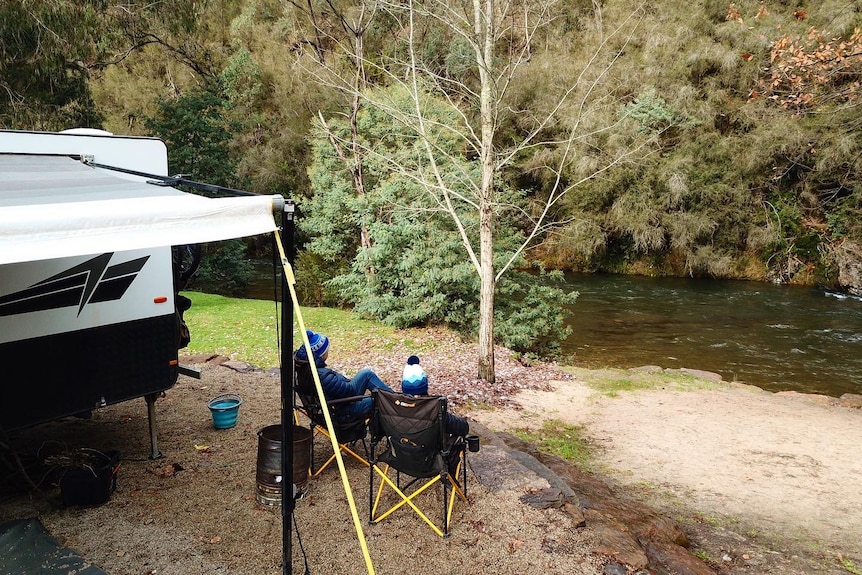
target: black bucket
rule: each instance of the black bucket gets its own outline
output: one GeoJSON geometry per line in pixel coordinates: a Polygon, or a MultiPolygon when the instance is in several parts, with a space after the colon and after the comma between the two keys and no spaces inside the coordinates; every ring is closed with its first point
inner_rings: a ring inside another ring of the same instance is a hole
{"type": "MultiPolygon", "coordinates": [[[[258,431],[258,452],[256,476],[256,500],[263,505],[274,507],[281,505],[282,491],[281,459],[282,455],[281,444],[281,424],[266,426],[258,431]]],[[[292,479],[298,493],[304,491],[308,480],[309,472],[312,432],[307,428],[293,425],[293,464],[292,479]]]]}
{"type": "Polygon", "coordinates": [[[120,467],[120,451],[110,451],[102,452],[87,449],[77,451],[78,466],[65,469],[59,481],[59,485],[64,506],[86,506],[99,505],[107,502],[116,488],[118,471],[120,467]]]}

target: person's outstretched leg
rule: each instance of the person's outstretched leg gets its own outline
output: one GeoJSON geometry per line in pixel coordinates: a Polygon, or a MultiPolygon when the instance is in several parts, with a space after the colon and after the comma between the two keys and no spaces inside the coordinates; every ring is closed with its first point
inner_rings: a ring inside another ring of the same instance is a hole
{"type": "Polygon", "coordinates": [[[355,390],[357,395],[363,394],[367,390],[382,389],[391,392],[394,390],[384,383],[374,371],[369,368],[365,368],[361,370],[352,378],[351,383],[355,390]]]}

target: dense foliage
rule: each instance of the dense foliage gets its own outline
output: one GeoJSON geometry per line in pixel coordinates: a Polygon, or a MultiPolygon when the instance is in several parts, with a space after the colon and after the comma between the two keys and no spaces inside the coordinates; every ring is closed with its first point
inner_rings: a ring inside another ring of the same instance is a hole
{"type": "MultiPolygon", "coordinates": [[[[741,278],[835,285],[838,254],[862,243],[862,179],[859,100],[862,77],[862,5],[844,1],[660,0],[634,8],[625,0],[524,2],[524,8],[547,8],[545,24],[529,39],[515,20],[502,48],[530,55],[502,96],[503,110],[518,111],[501,119],[495,145],[504,150],[522,140],[568,89],[568,101],[538,135],[549,143],[577,133],[572,148],[520,149],[500,175],[495,252],[505,261],[557,184],[571,191],[553,203],[550,223],[517,261],[520,271],[498,282],[498,336],[525,352],[554,348],[545,336],[560,328],[546,304],[561,296],[531,269],[534,261],[550,269],[741,278]],[[577,161],[561,162],[563,152],[577,161]]],[[[0,125],[18,130],[100,126],[117,133],[158,134],[169,142],[172,169],[208,181],[296,198],[305,268],[297,277],[311,301],[351,303],[360,311],[399,326],[443,321],[471,333],[478,287],[452,227],[408,180],[368,150],[381,150],[417,168],[419,151],[397,122],[340,89],[350,85],[367,95],[389,93],[401,79],[396,61],[404,55],[404,33],[382,3],[257,0],[170,0],[157,6],[61,0],[13,1],[0,5],[0,125]],[[357,174],[366,184],[357,194],[357,174]]],[[[453,101],[475,89],[466,43],[440,27],[424,26],[422,60],[450,90],[453,101]]],[[[475,168],[475,155],[440,132],[439,146],[458,159],[443,166],[450,178],[475,168]]],[[[445,116],[445,106],[429,101],[443,124],[462,125],[463,119],[445,116]]]]}
{"type": "Polygon", "coordinates": [[[98,127],[104,118],[91,98],[87,65],[102,56],[97,37],[105,33],[103,26],[104,8],[99,1],[72,2],[27,2],[23,0],[10,0],[0,4],[0,117],[0,126],[12,129],[59,130],[72,127],[98,127]]]}

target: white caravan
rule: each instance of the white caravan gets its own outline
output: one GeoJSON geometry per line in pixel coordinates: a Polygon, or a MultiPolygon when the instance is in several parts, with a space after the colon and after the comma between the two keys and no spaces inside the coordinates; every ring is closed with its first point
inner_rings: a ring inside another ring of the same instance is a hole
{"type": "Polygon", "coordinates": [[[160,393],[174,385],[178,377],[181,316],[177,309],[178,246],[271,232],[276,229],[273,212],[284,208],[280,196],[249,196],[212,199],[182,192],[169,186],[166,146],[159,139],[117,136],[90,129],[59,133],[0,131],[0,362],[3,366],[0,429],[6,431],[89,411],[98,407],[144,396],[148,404],[153,457],[157,457],[153,404],[160,393]]]}

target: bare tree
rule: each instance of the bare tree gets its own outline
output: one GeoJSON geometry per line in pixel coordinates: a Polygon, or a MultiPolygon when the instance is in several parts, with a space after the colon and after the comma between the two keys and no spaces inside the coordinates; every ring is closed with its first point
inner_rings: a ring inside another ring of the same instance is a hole
{"type": "Polygon", "coordinates": [[[596,27],[599,34],[599,39],[601,40],[602,33],[603,31],[602,12],[601,0],[592,0],[595,22],[596,20],[596,27]]]}
{"type": "MultiPolygon", "coordinates": [[[[408,128],[416,137],[424,153],[422,166],[407,166],[369,146],[365,151],[423,189],[437,208],[448,216],[459,233],[468,259],[477,272],[480,285],[478,378],[494,382],[494,306],[496,285],[527,248],[560,224],[554,215],[561,199],[578,184],[588,180],[641,150],[648,139],[638,140],[600,166],[573,181],[565,172],[576,161],[578,150],[598,134],[616,130],[626,117],[622,112],[606,126],[584,128],[581,122],[592,106],[607,109],[612,103],[596,96],[603,78],[621,53],[638,20],[639,9],[600,43],[593,57],[579,75],[570,79],[553,105],[541,113],[535,110],[516,110],[507,105],[507,93],[519,71],[531,58],[535,36],[552,22],[557,0],[524,0],[514,3],[495,0],[408,0],[401,2],[382,0],[376,5],[399,28],[398,37],[404,45],[402,58],[367,60],[364,64],[390,85],[398,85],[411,96],[412,109],[407,110],[369,90],[358,94],[365,105],[378,108],[408,128]],[[535,200],[522,206],[503,205],[500,194],[501,174],[528,155],[549,159],[535,162],[533,169],[550,173],[552,182],[538,205],[535,200]],[[445,32],[448,38],[467,47],[470,64],[467,71],[458,75],[425,58],[426,32],[434,27],[445,32]],[[500,212],[514,210],[531,222],[523,243],[506,257],[506,262],[496,270],[495,235],[500,212]],[[530,119],[517,142],[502,146],[500,133],[501,123],[515,116],[530,119]],[[459,122],[443,125],[425,110],[429,97],[446,103],[459,122]],[[446,171],[461,164],[454,155],[475,157],[476,173],[463,170],[454,178],[446,171]],[[464,144],[458,153],[438,145],[440,131],[447,131],[464,144]],[[465,209],[475,216],[479,230],[470,229],[463,216],[465,209]],[[610,56],[600,59],[612,37],[621,40],[610,56]]],[[[351,83],[341,82],[340,89],[353,90],[351,83]]],[[[337,74],[327,77],[337,83],[337,74]]],[[[615,109],[623,109],[618,101],[615,109]]]]}
{"type": "MultiPolygon", "coordinates": [[[[364,44],[365,35],[373,21],[376,10],[374,2],[340,3],[335,0],[324,0],[322,7],[317,8],[312,0],[302,3],[295,0],[289,0],[290,4],[300,13],[306,16],[314,35],[314,45],[316,60],[321,68],[327,69],[325,45],[341,46],[341,52],[348,56],[353,66],[352,74],[343,74],[339,71],[336,76],[351,81],[345,86],[338,86],[350,95],[349,123],[351,136],[349,141],[343,142],[330,130],[324,117],[319,115],[320,122],[326,131],[333,149],[352,175],[353,187],[358,197],[364,197],[366,193],[365,177],[363,171],[364,152],[359,142],[357,119],[361,104],[361,96],[368,86],[365,68],[366,58],[364,44]],[[338,23],[334,30],[332,23],[338,23]]],[[[366,223],[362,222],[360,226],[360,244],[365,250],[372,245],[366,223]]]]}

